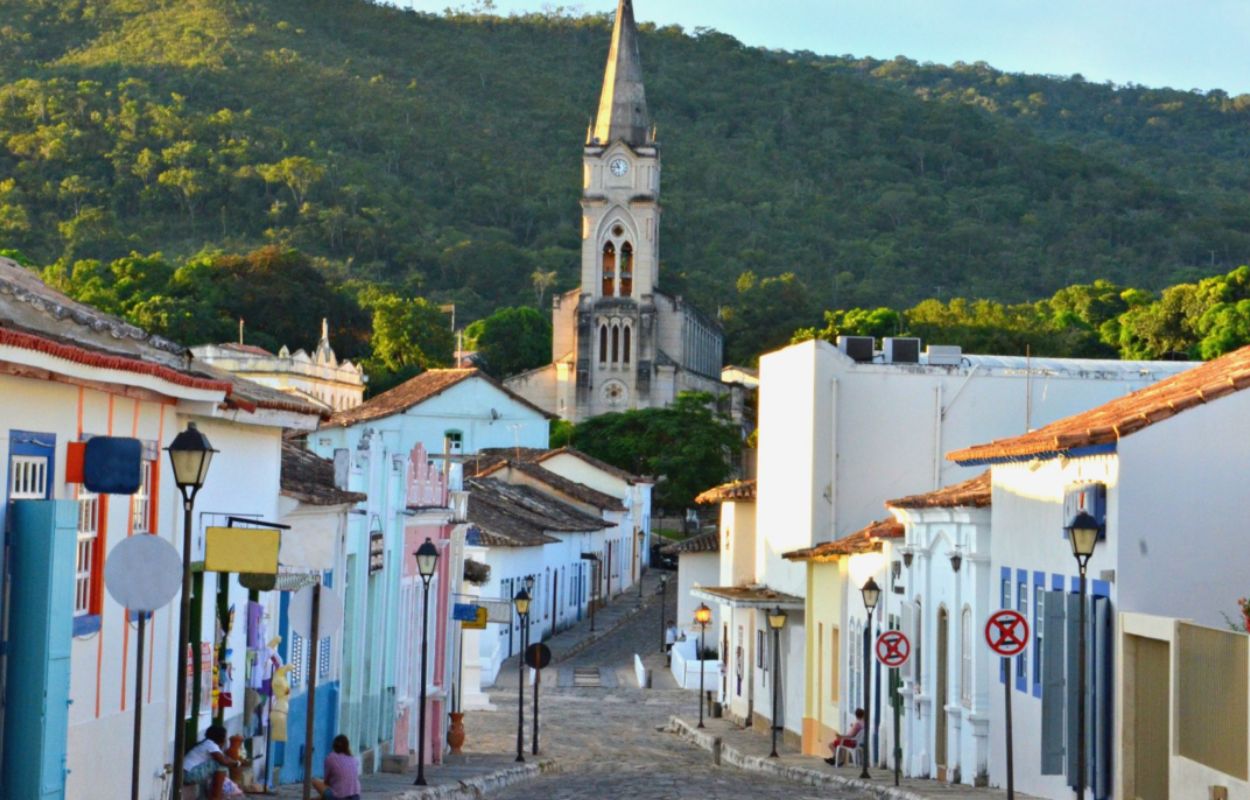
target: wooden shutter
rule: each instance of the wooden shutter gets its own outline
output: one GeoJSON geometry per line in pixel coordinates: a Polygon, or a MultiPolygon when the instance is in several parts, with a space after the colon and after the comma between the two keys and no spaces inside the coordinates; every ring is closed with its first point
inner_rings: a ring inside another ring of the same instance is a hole
{"type": "Polygon", "coordinates": [[[1065,765],[1065,746],[1064,709],[1066,698],[1065,623],[1065,606],[1066,596],[1063,592],[1051,591],[1046,593],[1043,605],[1044,610],[1042,652],[1042,720],[1041,774],[1052,775],[1064,774],[1065,765]]]}

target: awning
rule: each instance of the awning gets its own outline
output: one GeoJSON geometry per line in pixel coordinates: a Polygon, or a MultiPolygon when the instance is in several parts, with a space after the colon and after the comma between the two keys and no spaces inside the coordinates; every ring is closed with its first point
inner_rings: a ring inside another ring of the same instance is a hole
{"type": "Polygon", "coordinates": [[[763,609],[777,607],[788,610],[805,610],[805,598],[776,591],[765,586],[725,587],[696,587],[690,590],[691,596],[700,600],[725,604],[735,608],[759,608],[763,609]]]}

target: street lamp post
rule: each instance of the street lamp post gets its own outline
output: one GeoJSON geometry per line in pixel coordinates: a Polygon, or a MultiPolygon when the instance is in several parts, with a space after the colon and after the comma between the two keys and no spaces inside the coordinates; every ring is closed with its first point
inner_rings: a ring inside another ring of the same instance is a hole
{"type": "Polygon", "coordinates": [[[770,757],[774,758],[778,757],[777,748],[777,737],[779,729],[780,683],[780,658],[779,635],[786,622],[787,614],[777,605],[767,616],[768,623],[773,633],[774,666],[773,683],[772,718],[772,745],[770,757]]]}
{"type": "Polygon", "coordinates": [[[176,656],[175,727],[171,798],[179,798],[184,775],[184,761],[186,746],[186,702],[187,680],[185,661],[190,631],[190,610],[191,576],[190,561],[194,499],[203,485],[213,456],[217,451],[212,448],[208,440],[197,428],[195,423],[190,422],[185,430],[177,435],[166,450],[169,454],[176,485],[182,496],[184,509],[182,560],[182,585],[178,634],[178,652],[176,656]]]}
{"type": "Polygon", "coordinates": [[[426,725],[426,685],[428,646],[428,606],[430,582],[435,570],[439,555],[438,550],[428,536],[424,542],[414,553],[419,573],[423,583],[422,628],[422,648],[421,671],[419,678],[420,691],[418,745],[418,770],[414,785],[427,786],[424,774],[424,756],[426,725]]]}
{"type": "Polygon", "coordinates": [[[864,634],[864,715],[862,768],[860,779],[871,779],[868,769],[871,703],[871,664],[870,660],[872,619],[874,612],[879,600],[881,590],[873,578],[869,577],[861,590],[867,617],[864,634]]]}
{"type": "Polygon", "coordinates": [[[1077,561],[1079,572],[1079,626],[1077,724],[1077,771],[1075,787],[1076,799],[1081,800],[1084,796],[1086,773],[1086,722],[1085,697],[1087,682],[1086,668],[1087,648],[1086,616],[1087,566],[1096,546],[1100,528],[1096,519],[1086,511],[1081,511],[1074,517],[1066,528],[1073,554],[1077,561]]]}
{"type": "Polygon", "coordinates": [[[525,663],[524,656],[526,644],[526,631],[528,624],[528,616],[530,601],[530,597],[526,589],[522,588],[516,595],[514,599],[514,604],[520,624],[521,632],[521,649],[519,659],[518,675],[519,679],[518,692],[518,710],[517,751],[516,762],[525,762],[523,753],[524,749],[523,735],[524,729],[524,675],[525,663]]]}
{"type": "Polygon", "coordinates": [[[666,610],[666,589],[668,581],[668,575],[663,573],[660,577],[660,586],[659,593],[661,599],[659,605],[660,652],[664,653],[667,642],[667,632],[665,624],[666,610]]]}
{"type": "Polygon", "coordinates": [[[702,602],[695,612],[695,621],[700,627],[699,649],[695,659],[699,665],[700,684],[699,697],[699,715],[698,728],[705,728],[703,719],[705,690],[704,685],[704,675],[705,671],[702,664],[704,647],[704,640],[706,628],[711,619],[711,609],[702,602]]]}

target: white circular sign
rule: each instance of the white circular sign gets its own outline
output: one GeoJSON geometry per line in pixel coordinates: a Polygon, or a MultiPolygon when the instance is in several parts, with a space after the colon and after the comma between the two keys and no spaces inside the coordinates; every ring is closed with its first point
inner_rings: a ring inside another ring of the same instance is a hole
{"type": "MultiPolygon", "coordinates": [[[[308,587],[292,593],[287,610],[289,628],[304,638],[311,638],[311,620],[313,587],[308,587]]],[[[338,630],[343,620],[343,605],[337,594],[329,588],[321,587],[318,633],[319,637],[330,636],[338,630]]]]}
{"type": "Polygon", "coordinates": [[[156,535],[138,534],[127,537],[113,548],[107,559],[104,571],[105,585],[110,595],[122,606],[132,611],[149,612],[164,607],[178,594],[182,583],[182,563],[180,555],[173,545],[156,535]]]}

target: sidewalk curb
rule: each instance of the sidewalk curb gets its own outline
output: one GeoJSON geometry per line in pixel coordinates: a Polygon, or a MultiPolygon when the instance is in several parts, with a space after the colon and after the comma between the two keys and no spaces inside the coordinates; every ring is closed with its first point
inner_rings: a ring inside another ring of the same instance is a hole
{"type": "Polygon", "coordinates": [[[441,800],[478,800],[488,793],[547,774],[560,772],[560,768],[553,759],[544,759],[537,762],[530,762],[502,769],[494,772],[460,781],[456,784],[447,784],[419,789],[413,788],[391,795],[389,800],[430,800],[434,798],[441,800]]]}
{"type": "Polygon", "coordinates": [[[773,775],[808,785],[857,789],[871,792],[877,796],[891,800],[932,800],[924,796],[900,787],[886,786],[868,781],[824,773],[801,767],[785,765],[766,757],[745,755],[733,746],[725,744],[720,737],[697,729],[681,718],[672,715],[666,730],[712,753],[714,762],[718,765],[726,764],[745,770],[773,775]]]}

